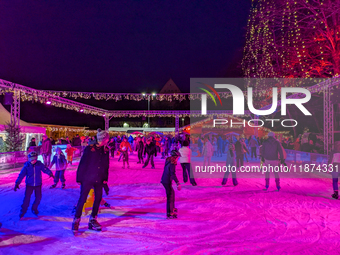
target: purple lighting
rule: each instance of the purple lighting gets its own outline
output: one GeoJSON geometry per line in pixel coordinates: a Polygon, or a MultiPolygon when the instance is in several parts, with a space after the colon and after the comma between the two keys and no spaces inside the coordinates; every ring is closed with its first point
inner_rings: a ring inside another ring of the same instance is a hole
{"type": "Polygon", "coordinates": [[[47,100],[46,104],[49,105],[51,104],[51,101],[49,100],[47,100]]]}
{"type": "Polygon", "coordinates": [[[80,112],[84,112],[84,109],[80,109],[80,112]]]}

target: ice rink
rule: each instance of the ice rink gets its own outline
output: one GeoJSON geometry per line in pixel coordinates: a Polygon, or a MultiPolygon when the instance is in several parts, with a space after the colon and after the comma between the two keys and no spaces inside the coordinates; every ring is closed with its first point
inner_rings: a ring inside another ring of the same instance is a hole
{"type": "Polygon", "coordinates": [[[87,229],[89,215],[82,217],[79,234],[74,235],[70,228],[73,219],[72,210],[77,201],[80,190],[75,180],[76,164],[66,171],[66,189],[62,190],[59,183],[58,187],[52,190],[48,188],[54,181],[43,173],[43,197],[39,208],[40,214],[38,218],[29,211],[20,222],[19,213],[25,190],[25,183],[21,183],[19,192],[12,191],[19,171],[3,171],[0,175],[0,222],[4,223],[0,231],[0,254],[217,254],[340,254],[340,202],[331,198],[332,186],[330,178],[299,179],[281,179],[281,191],[277,192],[273,179],[269,191],[264,191],[264,178],[246,179],[238,179],[239,185],[234,187],[230,179],[225,187],[221,187],[221,179],[212,178],[208,179],[196,178],[198,186],[194,187],[189,184],[183,184],[182,169],[177,165],[177,175],[182,185],[182,191],[176,191],[176,206],[178,210],[178,219],[166,220],[165,205],[166,201],[164,188],[160,183],[164,162],[158,155],[155,161],[156,169],[151,169],[150,165],[144,169],[136,163],[137,159],[134,154],[130,159],[130,169],[122,169],[122,162],[117,162],[117,157],[111,160],[109,179],[110,195],[103,197],[112,205],[111,209],[101,208],[97,221],[103,225],[103,232],[95,232],[87,229]]]}

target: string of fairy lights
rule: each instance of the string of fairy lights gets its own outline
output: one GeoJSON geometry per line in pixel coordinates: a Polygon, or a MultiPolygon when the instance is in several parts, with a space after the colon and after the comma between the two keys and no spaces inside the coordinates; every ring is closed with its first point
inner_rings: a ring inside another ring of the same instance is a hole
{"type": "MultiPolygon", "coordinates": [[[[252,0],[252,5],[248,21],[246,37],[246,42],[242,64],[243,71],[246,77],[251,78],[258,78],[255,91],[258,98],[264,98],[268,97],[268,90],[266,84],[261,82],[261,78],[329,78],[338,76],[340,73],[340,53],[339,49],[340,41],[340,9],[338,5],[339,1],[320,1],[298,0],[275,1],[271,0],[252,0]]],[[[295,83],[294,86],[301,86],[301,81],[295,83]]]]}

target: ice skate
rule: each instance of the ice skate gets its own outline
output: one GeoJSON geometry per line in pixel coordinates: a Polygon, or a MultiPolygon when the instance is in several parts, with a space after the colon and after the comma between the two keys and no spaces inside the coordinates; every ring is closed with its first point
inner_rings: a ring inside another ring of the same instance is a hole
{"type": "Polygon", "coordinates": [[[37,216],[38,216],[39,212],[37,209],[32,209],[32,213],[37,216]]]}
{"type": "Polygon", "coordinates": [[[334,191],[334,194],[332,194],[332,198],[337,199],[338,199],[338,191],[334,191]]]}
{"type": "Polygon", "coordinates": [[[62,184],[62,189],[65,189],[65,183],[62,184]]]}
{"type": "Polygon", "coordinates": [[[277,190],[280,191],[281,187],[279,186],[277,186],[277,190]]]}
{"type": "Polygon", "coordinates": [[[57,188],[55,187],[58,185],[54,184],[50,186],[50,190],[51,189],[57,188]]]}
{"type": "Polygon", "coordinates": [[[89,224],[88,225],[90,230],[101,231],[102,229],[101,230],[101,226],[97,221],[95,217],[94,219],[91,215],[89,222],[89,224]]]}
{"type": "Polygon", "coordinates": [[[76,232],[77,230],[78,232],[80,222],[80,218],[76,219],[78,218],[74,218],[72,225],[72,231],[76,232]]]}
{"type": "Polygon", "coordinates": [[[109,203],[105,202],[104,205],[106,208],[111,208],[111,205],[109,203]]]}
{"type": "Polygon", "coordinates": [[[154,165],[153,167],[152,165],[151,169],[155,169],[154,165]]]}

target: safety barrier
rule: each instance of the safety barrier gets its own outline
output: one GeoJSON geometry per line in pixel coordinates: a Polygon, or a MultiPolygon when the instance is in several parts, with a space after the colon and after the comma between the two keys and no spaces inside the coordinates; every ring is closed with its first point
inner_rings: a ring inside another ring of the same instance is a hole
{"type": "MultiPolygon", "coordinates": [[[[18,151],[16,152],[8,152],[0,153],[0,170],[2,170],[16,168],[22,167],[27,160],[28,151],[18,151]]],[[[68,145],[53,145],[52,148],[52,152],[51,159],[53,158],[52,157],[55,153],[57,147],[61,148],[62,152],[66,155],[65,151],[67,146],[68,145]]],[[[78,150],[74,152],[73,159],[80,158],[80,157],[82,153],[82,147],[75,146],[78,150]]],[[[38,158],[42,163],[43,161],[42,155],[40,155],[40,150],[41,146],[37,146],[35,147],[31,147],[31,149],[35,151],[39,154],[38,158]]]]}

